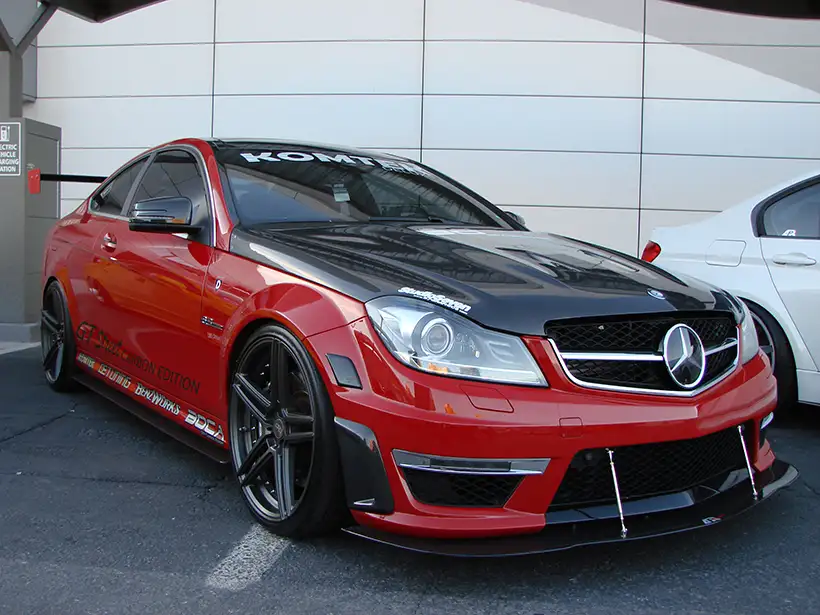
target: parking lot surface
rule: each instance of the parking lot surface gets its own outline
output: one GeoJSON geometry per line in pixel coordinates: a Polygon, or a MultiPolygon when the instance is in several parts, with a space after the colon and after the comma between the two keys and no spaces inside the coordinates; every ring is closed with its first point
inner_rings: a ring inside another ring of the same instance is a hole
{"type": "Polygon", "coordinates": [[[796,465],[802,474],[793,486],[740,518],[698,531],[667,538],[508,559],[469,560],[440,558],[401,551],[342,535],[297,544],[276,538],[257,528],[244,508],[227,467],[215,464],[90,392],[60,396],[43,383],[37,348],[0,355],[0,612],[4,615],[137,613],[142,614],[313,613],[598,614],[715,613],[815,613],[820,600],[820,413],[777,424],[771,435],[778,456],[796,465]]]}

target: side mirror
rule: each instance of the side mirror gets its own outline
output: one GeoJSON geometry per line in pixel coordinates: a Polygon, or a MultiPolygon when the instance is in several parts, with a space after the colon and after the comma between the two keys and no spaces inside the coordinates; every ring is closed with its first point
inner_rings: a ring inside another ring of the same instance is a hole
{"type": "Polygon", "coordinates": [[[193,205],[189,198],[180,196],[162,197],[137,202],[133,207],[131,216],[129,220],[129,227],[131,231],[168,233],[193,233],[202,230],[200,226],[192,225],[193,205]]]}
{"type": "Polygon", "coordinates": [[[520,215],[516,213],[504,210],[503,214],[504,213],[511,218],[517,223],[521,225],[522,227],[526,228],[525,219],[520,215]]]}

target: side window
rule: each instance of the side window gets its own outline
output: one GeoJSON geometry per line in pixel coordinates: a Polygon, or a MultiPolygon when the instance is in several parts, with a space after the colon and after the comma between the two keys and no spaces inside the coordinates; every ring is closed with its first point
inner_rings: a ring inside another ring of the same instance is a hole
{"type": "Polygon", "coordinates": [[[123,207],[134,182],[145,163],[145,159],[143,158],[125,169],[111,181],[97,194],[92,198],[89,207],[91,211],[114,215],[121,215],[123,207]]]}
{"type": "Polygon", "coordinates": [[[193,206],[193,223],[202,224],[207,227],[210,216],[209,206],[206,194],[206,183],[194,156],[187,152],[181,151],[169,151],[158,154],[144,175],[133,199],[133,203],[161,197],[182,196],[189,198],[193,206]]]}
{"type": "Polygon", "coordinates": [[[814,184],[780,199],[765,209],[763,213],[763,231],[765,236],[772,237],[791,237],[807,239],[820,239],[820,184],[814,184]]]}

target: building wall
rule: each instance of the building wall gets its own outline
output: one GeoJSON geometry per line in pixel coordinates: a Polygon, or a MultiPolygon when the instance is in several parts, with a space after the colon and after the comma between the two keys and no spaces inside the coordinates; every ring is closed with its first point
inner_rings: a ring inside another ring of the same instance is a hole
{"type": "MultiPolygon", "coordinates": [[[[463,181],[498,204],[523,214],[533,230],[555,231],[638,254],[652,228],[694,221],[820,164],[820,22],[737,15],[660,0],[301,0],[169,0],[104,24],[90,24],[62,13],[55,16],[39,38],[39,99],[28,108],[28,116],[63,127],[63,172],[106,175],[142,149],[182,136],[263,137],[316,140],[400,153],[423,161],[463,181]]],[[[64,185],[63,213],[72,210],[89,191],[88,185],[64,185]]]]}

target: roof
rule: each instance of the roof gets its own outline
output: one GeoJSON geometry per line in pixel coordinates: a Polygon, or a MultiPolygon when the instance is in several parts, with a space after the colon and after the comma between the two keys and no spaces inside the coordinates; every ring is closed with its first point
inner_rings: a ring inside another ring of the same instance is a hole
{"type": "Polygon", "coordinates": [[[48,4],[66,12],[91,22],[103,22],[149,5],[156,4],[165,0],[45,0],[44,4],[48,4]]]}

